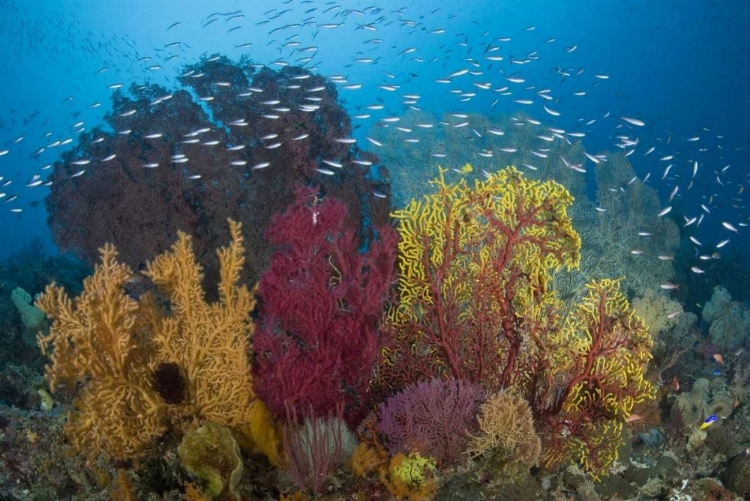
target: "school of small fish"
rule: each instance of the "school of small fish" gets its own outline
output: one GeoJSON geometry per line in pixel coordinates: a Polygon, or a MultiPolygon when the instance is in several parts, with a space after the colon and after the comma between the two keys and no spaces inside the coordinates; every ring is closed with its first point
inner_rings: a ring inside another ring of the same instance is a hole
{"type": "MultiPolygon", "coordinates": [[[[436,7],[423,12],[408,6],[394,8],[375,5],[353,8],[345,1],[286,0],[263,12],[245,9],[211,13],[201,18],[180,18],[177,12],[163,24],[163,33],[154,35],[165,43],[144,52],[135,39],[118,38],[139,73],[128,73],[136,83],[163,73],[172,81],[177,77],[202,78],[201,74],[179,74],[179,66],[202,55],[201,40],[188,34],[201,33],[203,37],[224,40],[224,53],[233,58],[254,57],[255,51],[278,53],[276,59],[256,61],[276,68],[294,64],[322,74],[335,84],[356,124],[394,127],[404,133],[404,149],[420,141],[398,123],[406,110],[422,111],[425,102],[437,102],[449,108],[449,120],[416,124],[420,129],[457,128],[479,136],[493,137],[497,146],[475,152],[477,156],[488,158],[517,153],[522,145],[508,144],[501,129],[472,123],[471,114],[524,111],[530,124],[547,126],[548,132],[538,136],[539,145],[529,152],[544,159],[555,142],[584,143],[593,137],[613,139],[609,147],[624,151],[640,175],[627,184],[657,181],[664,205],[653,216],[674,218],[687,234],[696,258],[689,271],[700,276],[710,274],[710,261],[719,257],[718,251],[742,235],[749,219],[743,195],[745,186],[727,173],[733,166],[724,162],[726,150],[735,150],[707,126],[688,137],[676,137],[651,122],[646,111],[637,110],[624,114],[603,110],[597,115],[579,115],[577,103],[617,88],[617,78],[599,69],[575,65],[580,48],[576,40],[559,40],[555,33],[541,33],[534,25],[518,26],[501,33],[480,30],[481,20],[473,21],[475,29],[469,33],[452,29],[458,21],[467,22],[457,5],[436,7]],[[343,60],[338,57],[343,39],[350,54],[343,60]],[[550,76],[538,79],[540,65],[550,76]]],[[[75,146],[79,134],[96,126],[96,121],[77,119],[80,113],[106,113],[108,102],[92,101],[72,91],[62,100],[76,107],[74,119],[58,130],[46,129],[40,138],[22,134],[0,145],[0,206],[11,213],[21,216],[23,190],[40,190],[31,196],[43,196],[51,163],[63,149],[75,146]]],[[[264,88],[233,88],[231,82],[213,82],[215,89],[237,93],[269,108],[265,116],[270,122],[290,110],[282,101],[264,99],[264,88]]],[[[127,86],[123,78],[109,79],[111,73],[124,74],[113,65],[104,64],[85,78],[112,92],[127,86]]],[[[200,138],[211,129],[199,129],[187,135],[182,142],[202,148],[223,147],[241,154],[246,145],[228,145],[200,138]]],[[[559,162],[582,177],[588,174],[586,160],[594,166],[608,160],[608,155],[584,148],[585,162],[579,165],[560,157],[559,162]]],[[[113,154],[99,158],[74,159],[71,180],[117,159],[113,154]]],[[[377,151],[384,143],[357,132],[356,137],[336,138],[337,142],[377,151]]],[[[285,141],[306,141],[306,134],[289,137],[268,134],[258,137],[266,149],[278,148],[285,141]]],[[[347,167],[336,158],[320,159],[317,172],[328,177],[347,167]]],[[[183,164],[186,179],[200,183],[209,181],[190,171],[189,154],[176,154],[171,163],[183,164]]],[[[302,110],[313,113],[320,107],[314,94],[324,87],[306,88],[311,97],[302,110]]],[[[673,256],[649,256],[637,247],[629,252],[644,259],[673,260],[673,256]]],[[[162,131],[140,131],[147,142],[161,139],[162,131]]],[[[240,157],[222,168],[244,167],[249,163],[240,157]]],[[[600,218],[612,217],[600,202],[595,209],[600,218]]],[[[119,115],[133,118],[145,110],[131,109],[119,115]]],[[[251,170],[275,168],[265,161],[251,166],[251,170]]],[[[158,163],[143,163],[143,169],[169,168],[158,163]]],[[[666,283],[661,286],[666,291],[678,290],[678,283],[666,283]]],[[[172,97],[169,93],[149,105],[156,106],[172,97]]],[[[472,168],[455,166],[458,174],[467,174],[472,168]]],[[[227,126],[248,125],[240,118],[227,126]]],[[[536,171],[536,166],[524,162],[521,167],[536,171]]],[[[660,238],[647,232],[640,233],[643,238],[660,238]]],[[[212,95],[196,97],[202,101],[212,101],[212,95]]],[[[126,129],[115,132],[126,135],[134,131],[126,129]]],[[[310,75],[300,75],[299,85],[310,75]]]]}

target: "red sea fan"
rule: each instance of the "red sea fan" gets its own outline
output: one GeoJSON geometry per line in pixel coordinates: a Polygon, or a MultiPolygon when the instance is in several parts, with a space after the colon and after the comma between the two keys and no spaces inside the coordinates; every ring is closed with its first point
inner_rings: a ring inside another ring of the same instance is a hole
{"type": "Polygon", "coordinates": [[[343,203],[333,198],[320,199],[316,189],[297,186],[295,202],[283,213],[274,217],[266,236],[275,249],[268,269],[261,277],[259,288],[260,303],[258,328],[253,341],[255,356],[253,368],[256,392],[276,417],[284,419],[289,405],[300,415],[311,413],[315,416],[322,416],[335,411],[337,404],[346,403],[345,419],[351,424],[356,423],[375,367],[379,361],[382,344],[379,327],[385,302],[389,299],[395,279],[394,264],[398,235],[391,227],[376,228],[376,237],[364,253],[354,230],[345,226],[347,210],[343,203]]]}
{"type": "Polygon", "coordinates": [[[468,433],[475,433],[478,428],[476,417],[479,406],[485,399],[485,392],[480,386],[466,381],[452,379],[446,380],[435,378],[411,386],[390,398],[380,406],[378,427],[387,439],[391,452],[416,452],[434,457],[442,467],[455,463],[463,452],[468,438],[468,433]]]}

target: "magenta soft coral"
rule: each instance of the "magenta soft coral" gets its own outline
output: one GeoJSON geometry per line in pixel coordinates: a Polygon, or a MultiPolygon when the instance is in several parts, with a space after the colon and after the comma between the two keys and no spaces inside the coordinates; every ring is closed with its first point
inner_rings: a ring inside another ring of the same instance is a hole
{"type": "Polygon", "coordinates": [[[259,288],[260,303],[258,328],[253,341],[255,356],[253,367],[255,391],[277,417],[285,418],[287,404],[299,415],[323,416],[335,411],[337,404],[346,403],[348,422],[356,421],[382,347],[379,325],[385,303],[389,298],[396,279],[394,265],[398,236],[394,229],[387,226],[376,229],[377,238],[371,241],[365,253],[360,249],[362,245],[354,230],[345,226],[347,211],[344,203],[332,198],[319,198],[316,188],[297,186],[295,202],[283,213],[273,219],[266,237],[275,248],[269,268],[261,277],[259,288]]]}
{"type": "Polygon", "coordinates": [[[417,452],[436,459],[441,467],[457,463],[471,434],[475,434],[479,428],[476,416],[480,405],[485,399],[485,393],[480,385],[466,381],[435,378],[419,382],[390,397],[378,407],[378,428],[386,437],[390,452],[417,452]]]}

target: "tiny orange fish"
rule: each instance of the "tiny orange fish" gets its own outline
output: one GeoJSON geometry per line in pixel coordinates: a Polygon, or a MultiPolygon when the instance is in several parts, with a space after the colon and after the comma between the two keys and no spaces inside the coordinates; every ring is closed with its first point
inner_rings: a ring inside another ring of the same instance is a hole
{"type": "Polygon", "coordinates": [[[631,423],[634,422],[638,421],[642,419],[642,416],[641,416],[637,414],[632,414],[627,418],[627,422],[631,423]]]}
{"type": "Polygon", "coordinates": [[[724,359],[723,355],[719,353],[714,353],[713,356],[714,360],[721,365],[724,365],[724,359]]]}
{"type": "Polygon", "coordinates": [[[679,391],[680,389],[680,385],[677,376],[675,375],[672,382],[672,386],[675,391],[679,391]]]}

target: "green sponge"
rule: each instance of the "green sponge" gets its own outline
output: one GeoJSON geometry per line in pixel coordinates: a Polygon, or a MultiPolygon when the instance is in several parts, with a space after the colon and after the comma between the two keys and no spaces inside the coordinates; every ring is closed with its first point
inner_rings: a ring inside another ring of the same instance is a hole
{"type": "Polygon", "coordinates": [[[228,428],[210,422],[200,427],[193,429],[186,434],[178,448],[178,453],[185,468],[201,480],[204,493],[214,499],[231,500],[239,500],[241,496],[235,491],[242,474],[243,466],[238,445],[228,428]]]}
{"type": "Polygon", "coordinates": [[[44,313],[32,304],[32,298],[30,294],[20,287],[18,287],[11,292],[11,299],[19,312],[24,326],[28,329],[40,329],[43,324],[45,317],[44,313]]]}

